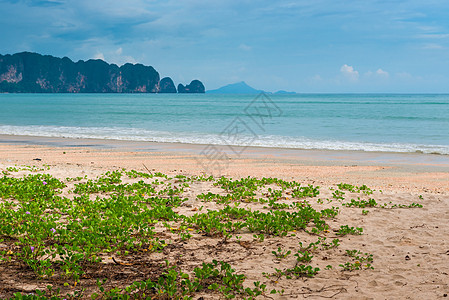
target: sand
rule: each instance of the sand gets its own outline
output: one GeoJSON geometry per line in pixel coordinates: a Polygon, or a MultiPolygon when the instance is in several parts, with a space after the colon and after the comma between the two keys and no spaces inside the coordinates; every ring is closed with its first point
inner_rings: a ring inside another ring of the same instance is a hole
{"type": "MultiPolygon", "coordinates": [[[[378,202],[409,205],[414,202],[422,204],[424,208],[402,209],[370,208],[368,215],[363,215],[360,208],[344,208],[334,221],[335,225],[346,224],[363,228],[363,235],[343,237],[340,248],[317,252],[312,263],[322,270],[315,278],[284,279],[274,280],[263,277],[262,272],[273,273],[275,268],[281,269],[294,265],[295,258],[291,256],[284,260],[277,260],[270,252],[280,246],[288,249],[298,249],[298,241],[311,242],[317,238],[306,234],[293,237],[270,237],[259,243],[252,242],[251,235],[244,235],[242,240],[249,243],[230,242],[222,246],[220,239],[195,236],[187,243],[182,245],[182,254],[190,253],[196,259],[185,263],[186,269],[202,261],[209,261],[213,258],[230,261],[234,268],[247,276],[247,282],[259,280],[267,284],[269,288],[284,289],[284,295],[273,295],[274,299],[332,298],[339,299],[436,299],[448,297],[449,288],[449,158],[441,155],[350,152],[252,148],[235,150],[224,147],[213,148],[228,159],[211,159],[210,146],[202,145],[164,144],[92,140],[80,140],[3,136],[0,140],[0,171],[15,165],[51,166],[48,173],[60,179],[86,175],[92,179],[107,171],[124,168],[147,172],[160,172],[172,175],[180,174],[188,176],[209,173],[236,178],[249,176],[260,177],[274,177],[321,186],[320,199],[332,199],[332,189],[340,182],[366,186],[376,190],[370,197],[378,202]],[[339,266],[345,250],[355,249],[374,255],[373,270],[342,271],[339,266]],[[330,270],[324,270],[328,264],[334,267],[330,270]]],[[[183,214],[192,214],[192,210],[205,204],[196,199],[195,195],[215,187],[198,185],[191,188],[188,203],[177,211],[183,214]]],[[[20,288],[25,283],[0,276],[0,286],[13,284],[20,288]]],[[[180,249],[173,249],[164,254],[172,260],[179,253],[180,249]]],[[[325,201],[321,205],[315,200],[309,200],[316,206],[330,207],[335,204],[325,201]]],[[[361,195],[346,193],[346,199],[355,198],[361,195]]],[[[330,241],[336,234],[331,232],[327,236],[330,241]]],[[[212,209],[218,209],[217,205],[207,204],[212,209]]]]}

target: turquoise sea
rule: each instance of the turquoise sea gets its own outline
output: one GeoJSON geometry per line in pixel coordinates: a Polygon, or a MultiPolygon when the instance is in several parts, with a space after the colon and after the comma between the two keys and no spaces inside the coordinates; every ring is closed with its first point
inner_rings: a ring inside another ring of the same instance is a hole
{"type": "Polygon", "coordinates": [[[352,150],[396,152],[416,152],[449,154],[449,95],[430,94],[322,94],[276,95],[236,95],[184,94],[0,94],[0,134],[43,136],[51,137],[93,138],[144,141],[276,147],[286,148],[352,150]]]}

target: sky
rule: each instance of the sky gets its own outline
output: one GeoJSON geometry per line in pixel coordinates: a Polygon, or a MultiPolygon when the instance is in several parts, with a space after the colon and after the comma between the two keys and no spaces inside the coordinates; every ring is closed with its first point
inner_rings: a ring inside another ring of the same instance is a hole
{"type": "Polygon", "coordinates": [[[120,65],[128,62],[154,66],[161,77],[170,76],[176,84],[198,79],[204,83],[207,89],[213,89],[242,80],[254,88],[269,91],[283,90],[308,93],[449,93],[449,1],[445,0],[300,0],[296,1],[234,0],[163,0],[130,0],[126,1],[106,0],[0,0],[0,55],[29,51],[61,57],[67,56],[75,61],[96,58],[120,65]]]}

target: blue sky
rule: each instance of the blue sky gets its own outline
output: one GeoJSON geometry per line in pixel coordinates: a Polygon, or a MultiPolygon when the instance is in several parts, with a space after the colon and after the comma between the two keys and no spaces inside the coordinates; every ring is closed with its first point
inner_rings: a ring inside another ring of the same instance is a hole
{"type": "Polygon", "coordinates": [[[111,0],[96,1],[92,0],[0,0],[0,54],[10,54],[23,51],[30,51],[62,57],[66,56],[76,61],[80,59],[101,58],[110,63],[122,64],[129,62],[151,65],[163,76],[171,76],[176,83],[187,83],[194,79],[201,79],[209,90],[231,83],[243,81],[256,88],[269,91],[284,90],[300,92],[449,92],[449,2],[445,0],[363,0],[251,1],[183,0],[148,1],[140,0],[119,1],[111,0]]]}

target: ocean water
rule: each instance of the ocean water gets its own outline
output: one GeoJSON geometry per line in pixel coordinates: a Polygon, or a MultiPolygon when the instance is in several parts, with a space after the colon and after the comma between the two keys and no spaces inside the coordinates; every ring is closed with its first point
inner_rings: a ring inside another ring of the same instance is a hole
{"type": "Polygon", "coordinates": [[[161,142],[276,147],[306,149],[322,149],[400,152],[416,152],[449,154],[449,95],[431,94],[318,94],[283,95],[220,95],[198,94],[8,94],[0,94],[0,134],[44,136],[49,137],[94,138],[161,142]]]}

